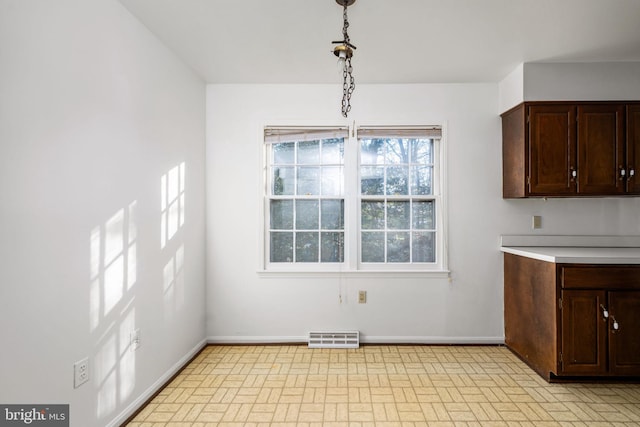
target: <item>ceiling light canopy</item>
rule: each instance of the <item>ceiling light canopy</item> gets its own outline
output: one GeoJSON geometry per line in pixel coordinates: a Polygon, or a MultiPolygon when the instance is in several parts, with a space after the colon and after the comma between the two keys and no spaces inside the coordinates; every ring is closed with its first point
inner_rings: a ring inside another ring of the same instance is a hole
{"type": "Polygon", "coordinates": [[[350,99],[355,87],[355,81],[352,74],[352,68],[351,59],[356,48],[350,41],[348,30],[349,24],[347,14],[347,8],[355,2],[355,0],[335,0],[339,5],[343,6],[343,40],[331,42],[338,45],[332,50],[338,58],[338,67],[343,76],[343,93],[341,107],[342,115],[346,118],[351,108],[350,99]]]}

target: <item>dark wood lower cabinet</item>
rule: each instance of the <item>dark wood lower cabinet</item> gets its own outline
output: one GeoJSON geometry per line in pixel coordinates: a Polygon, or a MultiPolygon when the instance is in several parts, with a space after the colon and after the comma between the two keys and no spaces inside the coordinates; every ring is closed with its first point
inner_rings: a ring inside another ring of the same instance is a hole
{"type": "Polygon", "coordinates": [[[612,325],[609,330],[610,364],[610,368],[613,373],[620,375],[637,375],[640,371],[640,292],[636,291],[618,291],[609,293],[609,299],[610,316],[609,323],[612,325]],[[614,322],[617,328],[614,327],[614,322]]]}
{"type": "Polygon", "coordinates": [[[560,373],[564,375],[601,375],[607,373],[607,353],[606,344],[607,324],[600,319],[599,313],[606,304],[606,295],[604,291],[582,290],[569,290],[562,291],[561,304],[561,348],[560,373]]]}
{"type": "Polygon", "coordinates": [[[545,379],[591,377],[640,377],[640,265],[604,265],[556,264],[505,253],[504,293],[505,297],[505,344],[545,379]]]}

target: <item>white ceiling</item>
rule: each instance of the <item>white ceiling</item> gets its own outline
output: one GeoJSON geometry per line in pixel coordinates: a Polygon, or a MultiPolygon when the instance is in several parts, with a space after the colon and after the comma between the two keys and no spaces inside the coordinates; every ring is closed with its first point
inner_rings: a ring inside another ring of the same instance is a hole
{"type": "MultiPolygon", "coordinates": [[[[413,83],[498,82],[521,62],[581,62],[640,61],[640,0],[358,0],[348,10],[350,39],[357,47],[353,60],[355,83],[413,83]]],[[[333,0],[120,0],[134,15],[204,79],[211,83],[336,83],[341,81],[330,41],[342,39],[342,7],[333,0]]]]}

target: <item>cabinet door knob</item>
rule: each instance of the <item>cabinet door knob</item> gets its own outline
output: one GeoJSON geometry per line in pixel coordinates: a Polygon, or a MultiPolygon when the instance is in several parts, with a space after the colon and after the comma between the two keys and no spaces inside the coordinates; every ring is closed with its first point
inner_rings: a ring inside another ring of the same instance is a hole
{"type": "Polygon", "coordinates": [[[619,168],[620,168],[620,175],[619,179],[621,180],[625,180],[624,179],[626,175],[626,172],[625,167],[624,169],[621,165],[619,168]]]}
{"type": "Polygon", "coordinates": [[[613,321],[612,325],[614,332],[618,330],[619,330],[620,325],[619,324],[613,315],[611,318],[613,321]]]}
{"type": "Polygon", "coordinates": [[[627,179],[631,179],[635,174],[635,170],[633,168],[629,168],[629,178],[627,179]]]}
{"type": "Polygon", "coordinates": [[[570,173],[571,179],[572,181],[576,179],[577,175],[577,171],[574,167],[570,167],[570,173]]]}
{"type": "Polygon", "coordinates": [[[600,306],[602,310],[603,314],[603,318],[606,320],[609,316],[609,313],[607,309],[601,304],[600,306]]]}

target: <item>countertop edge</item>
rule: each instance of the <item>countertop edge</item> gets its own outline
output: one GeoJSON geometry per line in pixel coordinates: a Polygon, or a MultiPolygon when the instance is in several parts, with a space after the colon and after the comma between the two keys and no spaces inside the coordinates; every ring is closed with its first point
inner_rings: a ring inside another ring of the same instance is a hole
{"type": "Polygon", "coordinates": [[[500,248],[502,252],[548,262],[570,264],[598,264],[621,265],[625,264],[632,265],[640,265],[640,248],[634,248],[630,247],[620,248],[554,247],[508,247],[504,246],[500,248]],[[616,253],[607,253],[607,250],[614,250],[616,253]]]}

